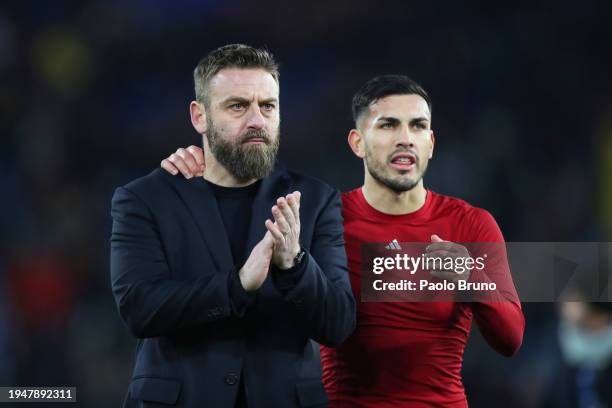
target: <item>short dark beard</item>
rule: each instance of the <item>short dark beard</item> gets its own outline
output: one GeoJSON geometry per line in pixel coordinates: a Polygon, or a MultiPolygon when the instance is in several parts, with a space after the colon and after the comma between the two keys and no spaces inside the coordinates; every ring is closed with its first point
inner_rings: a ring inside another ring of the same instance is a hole
{"type": "Polygon", "coordinates": [[[239,182],[246,182],[253,179],[260,179],[269,175],[274,167],[279,146],[280,135],[278,133],[276,138],[272,139],[266,131],[262,130],[249,130],[234,141],[229,141],[225,140],[215,127],[210,117],[207,117],[207,122],[208,128],[207,137],[211,152],[220,164],[224,166],[239,182]],[[264,144],[254,145],[249,145],[244,143],[251,138],[259,138],[264,140],[264,144]]]}
{"type": "MultiPolygon", "coordinates": [[[[385,170],[384,165],[372,159],[371,151],[366,147],[365,166],[373,178],[396,193],[400,193],[411,190],[421,181],[427,169],[427,163],[425,166],[419,177],[415,180],[397,180],[390,178],[384,176],[385,170]]],[[[417,171],[418,169],[418,156],[417,158],[417,171]]]]}

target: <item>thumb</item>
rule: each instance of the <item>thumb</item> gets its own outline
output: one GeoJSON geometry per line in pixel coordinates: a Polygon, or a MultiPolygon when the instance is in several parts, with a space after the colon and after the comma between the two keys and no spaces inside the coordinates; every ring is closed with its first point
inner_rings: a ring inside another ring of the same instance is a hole
{"type": "Polygon", "coordinates": [[[437,234],[433,234],[432,236],[431,234],[431,241],[435,243],[440,242],[448,242],[440,238],[437,234]]]}

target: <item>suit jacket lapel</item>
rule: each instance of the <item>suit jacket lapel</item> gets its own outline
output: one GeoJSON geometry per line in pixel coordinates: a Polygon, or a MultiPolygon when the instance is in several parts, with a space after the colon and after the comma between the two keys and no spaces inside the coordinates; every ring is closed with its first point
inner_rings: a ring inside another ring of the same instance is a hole
{"type": "MultiPolygon", "coordinates": [[[[201,235],[217,267],[222,270],[232,268],[233,262],[229,240],[222,220],[214,193],[205,180],[201,178],[194,178],[187,180],[169,175],[170,183],[177,192],[193,216],[201,235]]],[[[278,164],[272,174],[262,180],[262,184],[255,198],[250,216],[250,224],[245,256],[245,260],[255,245],[262,239],[266,231],[265,220],[269,218],[273,220],[271,210],[272,206],[276,203],[276,199],[289,193],[291,186],[291,179],[287,171],[278,164]]],[[[250,214],[245,214],[244,218],[246,223],[250,214]]]]}
{"type": "Polygon", "coordinates": [[[214,193],[204,178],[196,177],[188,180],[181,178],[174,178],[172,184],[175,189],[191,213],[203,239],[218,269],[223,270],[231,269],[234,265],[229,240],[220,213],[214,193]]]}

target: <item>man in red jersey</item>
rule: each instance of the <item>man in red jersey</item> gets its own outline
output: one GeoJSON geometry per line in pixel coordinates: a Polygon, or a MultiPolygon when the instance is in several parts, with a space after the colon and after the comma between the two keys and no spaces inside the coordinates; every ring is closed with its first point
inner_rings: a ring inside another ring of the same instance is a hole
{"type": "MultiPolygon", "coordinates": [[[[470,205],[463,200],[438,194],[425,188],[423,178],[434,150],[434,136],[431,126],[431,105],[429,97],[422,87],[407,77],[398,75],[383,75],[368,81],[354,96],[352,106],[355,128],[349,132],[348,142],[355,155],[364,160],[364,186],[342,194],[345,236],[351,283],[355,298],[361,300],[361,257],[363,244],[375,242],[433,242],[427,249],[430,254],[441,252],[469,255],[466,248],[456,242],[503,243],[504,239],[496,221],[487,211],[470,205]]],[[[461,377],[462,359],[472,320],[475,319],[485,339],[499,353],[511,357],[522,343],[525,321],[511,278],[507,273],[503,301],[455,302],[357,302],[357,329],[339,348],[320,347],[324,382],[332,407],[468,407],[461,377]]],[[[204,158],[200,150],[192,146],[188,150],[182,149],[162,162],[162,167],[173,173],[193,174],[203,170],[204,158]]],[[[470,278],[451,270],[431,272],[434,276],[452,281],[470,278]]]]}

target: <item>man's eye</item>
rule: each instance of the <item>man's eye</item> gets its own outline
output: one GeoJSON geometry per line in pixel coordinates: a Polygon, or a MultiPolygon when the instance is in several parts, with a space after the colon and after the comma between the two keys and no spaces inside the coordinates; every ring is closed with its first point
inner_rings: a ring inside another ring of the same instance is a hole
{"type": "Polygon", "coordinates": [[[262,108],[267,111],[270,111],[274,109],[275,107],[275,105],[271,103],[266,103],[262,105],[262,108]]]}
{"type": "Polygon", "coordinates": [[[230,104],[229,108],[235,110],[241,110],[246,106],[242,103],[235,103],[231,105],[230,104]]]}
{"type": "Polygon", "coordinates": [[[382,129],[392,129],[394,127],[392,123],[388,122],[387,123],[383,123],[380,127],[382,129]]]}
{"type": "Polygon", "coordinates": [[[425,130],[427,128],[425,124],[423,123],[418,123],[414,125],[417,129],[421,130],[425,130]]]}

